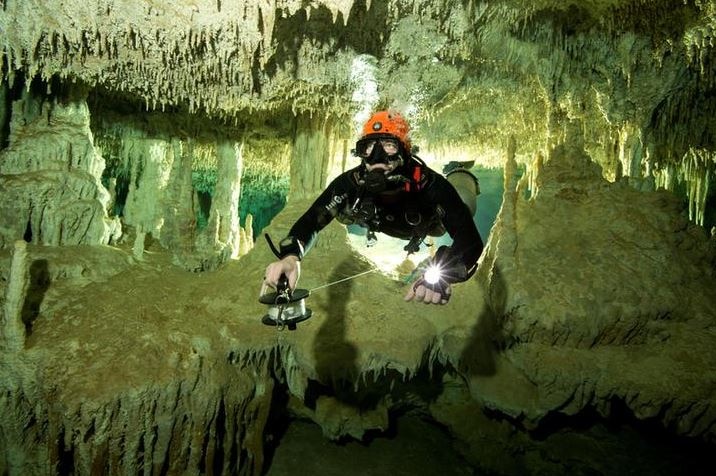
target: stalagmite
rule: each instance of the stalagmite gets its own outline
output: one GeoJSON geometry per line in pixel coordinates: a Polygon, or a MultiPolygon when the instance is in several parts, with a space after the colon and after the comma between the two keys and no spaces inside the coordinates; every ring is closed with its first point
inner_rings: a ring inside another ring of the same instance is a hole
{"type": "Polygon", "coordinates": [[[298,128],[292,151],[291,164],[291,189],[289,193],[290,198],[300,199],[312,196],[321,191],[326,184],[327,174],[330,164],[328,137],[330,133],[330,127],[325,117],[305,117],[299,117],[298,128]]]}
{"type": "Polygon", "coordinates": [[[243,166],[243,143],[227,142],[217,143],[217,172],[218,180],[212,202],[212,206],[208,228],[215,237],[215,246],[224,248],[223,254],[227,254],[229,258],[236,257],[239,253],[240,240],[238,211],[240,191],[240,183],[243,166]]]}
{"type": "Polygon", "coordinates": [[[117,177],[111,177],[109,181],[109,199],[107,203],[107,209],[108,213],[111,213],[116,204],[116,193],[117,177]]]}
{"type": "Polygon", "coordinates": [[[29,283],[29,266],[27,252],[27,243],[22,240],[15,241],[8,283],[5,293],[5,301],[3,305],[3,317],[0,329],[0,346],[4,352],[11,353],[21,351],[25,344],[25,326],[22,319],[22,312],[29,283]]]}
{"type": "Polygon", "coordinates": [[[138,228],[136,231],[134,243],[132,249],[134,257],[138,260],[142,260],[144,255],[145,247],[146,232],[138,228]]]}
{"type": "Polygon", "coordinates": [[[239,251],[238,256],[242,256],[246,254],[254,247],[253,230],[253,217],[250,213],[246,216],[244,228],[243,226],[240,231],[239,251]]]}

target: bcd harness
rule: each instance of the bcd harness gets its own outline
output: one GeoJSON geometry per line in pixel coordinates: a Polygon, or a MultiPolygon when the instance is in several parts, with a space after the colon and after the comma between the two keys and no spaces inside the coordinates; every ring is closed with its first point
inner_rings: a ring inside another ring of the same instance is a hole
{"type": "Polygon", "coordinates": [[[380,203],[374,199],[372,194],[367,194],[366,185],[365,170],[355,172],[353,178],[359,189],[357,197],[350,203],[340,206],[348,198],[348,194],[334,197],[331,204],[336,210],[336,218],[345,225],[356,224],[367,229],[366,236],[368,246],[372,246],[378,240],[374,232],[381,231],[388,231],[401,232],[399,238],[408,239],[409,243],[403,249],[410,254],[418,251],[422,242],[428,235],[439,236],[446,232],[440,221],[445,211],[438,205],[432,212],[425,205],[420,206],[418,202],[420,197],[417,193],[422,191],[429,183],[429,178],[423,171],[424,163],[418,158],[414,156],[418,163],[411,169],[409,178],[399,174],[387,176],[386,181],[394,183],[403,182],[402,186],[381,195],[388,197],[388,204],[380,203]],[[394,203],[402,202],[406,205],[403,210],[403,219],[406,226],[401,226],[396,222],[397,218],[386,209],[394,196],[394,203]],[[404,193],[417,194],[408,198],[399,196],[404,193]]]}

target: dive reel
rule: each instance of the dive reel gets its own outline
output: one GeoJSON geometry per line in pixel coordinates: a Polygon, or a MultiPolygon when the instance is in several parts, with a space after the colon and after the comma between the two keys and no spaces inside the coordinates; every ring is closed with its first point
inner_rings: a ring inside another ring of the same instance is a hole
{"type": "MultiPolygon", "coordinates": [[[[303,289],[296,289],[292,291],[289,286],[288,277],[283,273],[279,279],[275,292],[263,294],[259,297],[259,302],[269,306],[268,312],[262,319],[263,324],[271,326],[276,326],[279,331],[286,327],[290,330],[295,330],[297,324],[310,318],[313,312],[305,306],[305,299],[309,296],[310,291],[303,289]]],[[[273,253],[281,260],[281,255],[272,242],[268,234],[264,235],[273,253]]]]}

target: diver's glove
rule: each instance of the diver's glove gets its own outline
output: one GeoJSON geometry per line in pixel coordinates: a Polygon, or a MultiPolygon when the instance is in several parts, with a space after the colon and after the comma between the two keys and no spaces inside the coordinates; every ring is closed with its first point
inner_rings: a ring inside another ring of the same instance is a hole
{"type": "Polygon", "coordinates": [[[429,283],[424,277],[420,277],[413,285],[409,294],[406,298],[407,301],[414,299],[419,302],[424,302],[430,304],[447,304],[451,296],[451,288],[449,284],[443,282],[429,283]]]}
{"type": "Polygon", "coordinates": [[[425,265],[419,267],[422,273],[419,279],[415,281],[406,295],[404,300],[409,301],[414,299],[420,302],[436,304],[447,304],[451,296],[451,289],[450,284],[463,281],[467,278],[467,270],[463,262],[451,255],[451,249],[447,246],[441,246],[437,251],[434,257],[425,265]]]}

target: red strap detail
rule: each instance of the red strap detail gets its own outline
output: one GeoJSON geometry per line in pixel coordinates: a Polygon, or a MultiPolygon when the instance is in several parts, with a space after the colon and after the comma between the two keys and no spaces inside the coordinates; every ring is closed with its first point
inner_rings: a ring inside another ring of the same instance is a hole
{"type": "Polygon", "coordinates": [[[419,190],[421,189],[421,185],[422,173],[421,168],[420,166],[416,166],[413,171],[413,180],[416,186],[416,189],[419,190]]]}
{"type": "Polygon", "coordinates": [[[416,166],[413,170],[413,174],[412,181],[409,181],[404,184],[404,188],[407,193],[414,190],[419,190],[423,187],[421,183],[422,175],[421,166],[416,166]],[[415,187],[412,187],[414,183],[415,187]]]}

